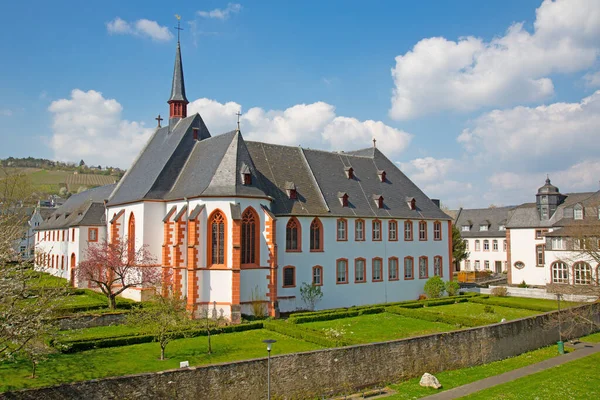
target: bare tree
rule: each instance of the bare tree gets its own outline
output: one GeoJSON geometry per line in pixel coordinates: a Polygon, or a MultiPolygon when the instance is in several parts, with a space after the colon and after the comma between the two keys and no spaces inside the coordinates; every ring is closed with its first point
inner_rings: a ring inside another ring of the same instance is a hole
{"type": "Polygon", "coordinates": [[[107,298],[109,309],[116,309],[116,297],[128,289],[134,287],[154,287],[161,282],[161,268],[156,265],[156,260],[148,250],[147,244],[131,252],[127,240],[121,239],[111,243],[106,240],[97,244],[90,245],[85,252],[84,260],[76,267],[76,275],[78,280],[87,281],[98,287],[107,298]]]}
{"type": "Polygon", "coordinates": [[[204,326],[207,332],[207,338],[208,348],[207,353],[210,354],[212,353],[211,337],[211,332],[213,328],[218,328],[224,319],[223,310],[221,309],[217,312],[216,306],[216,302],[214,302],[212,311],[210,310],[208,305],[202,309],[202,313],[201,315],[204,322],[204,326]]]}

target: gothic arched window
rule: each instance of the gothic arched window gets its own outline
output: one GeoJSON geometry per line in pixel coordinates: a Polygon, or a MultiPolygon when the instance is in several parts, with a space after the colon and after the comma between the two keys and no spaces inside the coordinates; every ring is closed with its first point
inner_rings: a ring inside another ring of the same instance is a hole
{"type": "Polygon", "coordinates": [[[310,226],[310,251],[323,251],[323,231],[322,233],[323,228],[321,223],[319,219],[315,218],[312,222],[310,226]]]}
{"type": "Polygon", "coordinates": [[[301,251],[301,226],[299,221],[295,217],[291,217],[287,224],[286,229],[286,251],[301,251]]]}
{"type": "Polygon", "coordinates": [[[242,264],[258,264],[259,262],[258,252],[259,244],[259,219],[254,210],[248,207],[242,216],[242,229],[241,238],[242,264]]]}
{"type": "Polygon", "coordinates": [[[209,263],[212,265],[225,265],[225,230],[226,226],[225,222],[225,218],[221,211],[217,210],[212,215],[209,221],[209,247],[208,245],[209,253],[209,263]]]}
{"type": "Polygon", "coordinates": [[[128,248],[127,249],[128,251],[128,255],[130,262],[134,260],[135,254],[135,218],[133,212],[130,214],[128,226],[127,243],[128,248]]]}

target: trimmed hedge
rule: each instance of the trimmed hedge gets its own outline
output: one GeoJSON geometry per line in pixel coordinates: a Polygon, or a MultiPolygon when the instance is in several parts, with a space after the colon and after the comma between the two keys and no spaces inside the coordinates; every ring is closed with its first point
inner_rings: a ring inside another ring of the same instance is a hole
{"type": "Polygon", "coordinates": [[[290,316],[287,321],[288,323],[295,324],[300,324],[309,322],[324,321],[332,320],[370,314],[376,314],[381,313],[385,311],[385,307],[381,306],[379,307],[374,307],[358,309],[349,309],[346,311],[341,311],[329,313],[317,314],[310,315],[306,316],[302,314],[296,317],[290,316]]]}
{"type": "Polygon", "coordinates": [[[534,305],[525,303],[523,304],[516,304],[511,302],[507,302],[499,298],[483,298],[481,299],[477,298],[473,298],[468,300],[474,303],[499,306],[510,308],[531,310],[533,311],[548,312],[556,310],[556,308],[552,306],[534,305]]]}
{"type": "MultiPolygon", "coordinates": [[[[143,334],[145,335],[133,335],[113,336],[94,339],[76,340],[55,340],[50,343],[52,346],[64,353],[72,353],[99,348],[116,347],[144,343],[148,343],[154,341],[155,335],[143,334]]],[[[216,334],[238,332],[263,328],[263,322],[252,322],[252,323],[236,325],[230,325],[218,328],[211,329],[211,335],[216,334]]],[[[194,329],[180,332],[175,335],[175,339],[203,336],[207,335],[207,329],[194,329]]]]}
{"type": "Polygon", "coordinates": [[[488,325],[491,323],[487,320],[471,317],[450,315],[423,309],[417,310],[396,306],[387,308],[386,311],[387,312],[411,318],[424,320],[432,322],[440,322],[452,325],[455,325],[467,327],[474,327],[488,325]]]}
{"type": "Polygon", "coordinates": [[[341,347],[356,344],[356,343],[348,339],[335,339],[326,337],[319,331],[293,324],[290,324],[283,321],[268,321],[264,323],[264,328],[296,339],[302,340],[322,346],[327,347],[341,347]]]}

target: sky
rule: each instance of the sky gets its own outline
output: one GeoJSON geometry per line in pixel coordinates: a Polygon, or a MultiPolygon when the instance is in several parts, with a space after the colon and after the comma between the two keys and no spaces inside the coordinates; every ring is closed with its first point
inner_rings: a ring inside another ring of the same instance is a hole
{"type": "Polygon", "coordinates": [[[429,196],[452,208],[530,203],[548,175],[563,193],[600,190],[600,0],[525,0],[395,1],[311,0],[297,1],[253,0],[234,2],[211,0],[183,1],[108,1],[98,2],[64,1],[31,1],[24,3],[3,1],[0,19],[0,78],[0,158],[28,156],[128,168],[156,128],[156,115],[167,116],[177,37],[175,14],[181,15],[181,45],[189,114],[199,111],[213,136],[235,129],[238,110],[244,139],[339,151],[370,147],[375,137],[379,148],[429,196]]]}

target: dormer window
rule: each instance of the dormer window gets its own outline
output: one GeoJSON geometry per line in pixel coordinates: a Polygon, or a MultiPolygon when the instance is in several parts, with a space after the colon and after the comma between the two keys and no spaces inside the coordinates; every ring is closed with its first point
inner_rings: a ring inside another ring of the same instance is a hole
{"type": "Polygon", "coordinates": [[[406,200],[408,207],[409,205],[410,210],[416,210],[416,199],[412,197],[407,197],[406,200]]]}
{"type": "Polygon", "coordinates": [[[285,182],[285,185],[284,185],[288,198],[292,200],[296,200],[297,198],[297,189],[294,183],[292,182],[285,182]]]}
{"type": "Polygon", "coordinates": [[[482,231],[488,231],[488,225],[484,224],[483,224],[479,226],[479,230],[482,231]]]}
{"type": "Polygon", "coordinates": [[[383,170],[379,170],[378,173],[379,178],[381,182],[386,182],[386,172],[383,170]]]}
{"type": "Polygon", "coordinates": [[[462,225],[461,230],[461,231],[466,232],[470,231],[470,226],[468,225],[462,225]]]}
{"type": "Polygon", "coordinates": [[[348,179],[354,179],[354,171],[352,167],[344,167],[345,173],[348,179]]]}
{"type": "Polygon", "coordinates": [[[577,204],[574,208],[574,219],[577,220],[582,220],[584,215],[583,211],[583,207],[579,204],[577,204]]]}
{"type": "Polygon", "coordinates": [[[251,172],[248,166],[244,164],[241,168],[240,171],[243,184],[244,185],[251,185],[252,183],[252,177],[251,172]]]}
{"type": "Polygon", "coordinates": [[[343,208],[344,207],[348,207],[348,200],[349,196],[347,193],[343,192],[338,192],[338,197],[343,208]]]}
{"type": "Polygon", "coordinates": [[[499,225],[499,231],[505,231],[506,229],[505,225],[499,225]]]}
{"type": "Polygon", "coordinates": [[[384,199],[382,195],[374,194],[372,197],[375,202],[375,203],[379,209],[383,209],[384,207],[384,199]]]}

